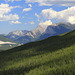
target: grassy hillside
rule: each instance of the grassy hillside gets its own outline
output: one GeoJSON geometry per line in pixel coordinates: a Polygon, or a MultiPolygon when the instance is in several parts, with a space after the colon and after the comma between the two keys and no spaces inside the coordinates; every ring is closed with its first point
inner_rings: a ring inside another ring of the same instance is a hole
{"type": "Polygon", "coordinates": [[[1,51],[13,48],[14,47],[18,46],[19,43],[13,41],[7,38],[2,35],[0,35],[0,41],[6,42],[10,42],[15,43],[17,44],[0,44],[0,51],[1,51]]]}
{"type": "Polygon", "coordinates": [[[57,36],[51,37],[47,39],[36,42],[29,43],[19,47],[14,48],[10,50],[6,51],[0,53],[0,75],[75,75],[75,30],[73,31],[72,31],[68,33],[57,36]]]}
{"type": "Polygon", "coordinates": [[[6,42],[8,41],[13,42],[13,41],[7,38],[2,35],[0,35],[0,40],[6,42]]]}

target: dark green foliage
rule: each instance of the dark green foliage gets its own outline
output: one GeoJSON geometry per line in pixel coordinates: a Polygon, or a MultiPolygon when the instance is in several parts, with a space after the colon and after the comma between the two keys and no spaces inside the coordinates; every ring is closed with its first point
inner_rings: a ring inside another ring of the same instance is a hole
{"type": "Polygon", "coordinates": [[[10,50],[5,51],[0,53],[0,75],[75,75],[75,30],[73,31],[72,31],[68,33],[57,36],[55,36],[48,38],[44,40],[39,41],[26,44],[19,47],[14,48],[10,50]]]}

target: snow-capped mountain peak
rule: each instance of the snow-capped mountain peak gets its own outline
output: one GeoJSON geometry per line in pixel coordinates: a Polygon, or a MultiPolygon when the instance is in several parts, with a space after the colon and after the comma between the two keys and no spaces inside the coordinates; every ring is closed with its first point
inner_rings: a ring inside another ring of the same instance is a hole
{"type": "MultiPolygon", "coordinates": [[[[18,31],[14,31],[7,34],[5,35],[12,35],[10,34],[18,36],[23,36],[29,31],[23,30],[16,30],[18,31]]],[[[13,35],[13,37],[14,37],[14,36],[13,35]]]]}

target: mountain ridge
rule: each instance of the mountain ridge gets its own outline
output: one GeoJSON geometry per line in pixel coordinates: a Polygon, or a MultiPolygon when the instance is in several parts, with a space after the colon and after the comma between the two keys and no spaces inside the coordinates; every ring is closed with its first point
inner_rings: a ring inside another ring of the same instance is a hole
{"type": "MultiPolygon", "coordinates": [[[[48,38],[48,35],[55,36],[55,35],[59,35],[59,34],[57,34],[56,29],[57,29],[57,31],[60,30],[59,32],[60,32],[60,34],[65,33],[69,31],[72,30],[72,28],[70,23],[63,23],[62,21],[61,23],[55,23],[51,25],[47,25],[47,26],[40,25],[39,26],[31,31],[25,31],[25,32],[23,32],[21,31],[22,33],[25,34],[25,35],[22,36],[17,36],[12,34],[10,35],[10,33],[8,35],[6,35],[6,37],[12,39],[13,41],[16,41],[25,44],[25,43],[32,42],[32,41],[35,41],[41,38],[40,37],[43,35],[45,38],[43,39],[48,38]],[[53,26],[53,28],[50,28],[51,27],[53,26]],[[54,27],[56,27],[56,29],[54,27]],[[65,28],[63,29],[63,27],[65,28]],[[47,29],[49,29],[49,31],[47,29]],[[56,34],[54,35],[54,33],[56,34]],[[45,34],[45,36],[43,34],[45,34]],[[61,27],[58,27],[61,26],[61,27]],[[47,34],[47,37],[46,37],[47,34]],[[61,30],[60,29],[61,28],[61,30]],[[62,32],[61,31],[62,30],[62,32]],[[66,31],[64,32],[64,31],[66,31]],[[50,27],[49,27],[50,26],[50,27]],[[49,27],[49,28],[48,28],[49,27]],[[62,27],[62,28],[61,27],[62,27]],[[50,28],[50,29],[49,28],[50,28]],[[62,29],[63,29],[63,30],[62,29]],[[52,33],[51,32],[52,32],[52,33]],[[51,34],[50,33],[51,33],[51,34]],[[22,39],[21,39],[22,38],[22,39]],[[20,40],[20,41],[19,41],[20,40]]],[[[15,31],[15,32],[17,32],[15,31]]],[[[74,27],[73,27],[74,28],[74,27]]],[[[18,31],[19,32],[19,31],[18,31]]],[[[42,39],[42,38],[41,39],[42,39]]]]}

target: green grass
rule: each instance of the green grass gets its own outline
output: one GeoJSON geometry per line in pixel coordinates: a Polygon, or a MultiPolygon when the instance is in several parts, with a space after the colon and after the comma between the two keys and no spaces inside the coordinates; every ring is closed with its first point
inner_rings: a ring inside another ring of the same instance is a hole
{"type": "Polygon", "coordinates": [[[19,43],[11,40],[7,38],[2,35],[0,35],[0,41],[7,42],[12,42],[17,44],[11,44],[11,46],[8,44],[0,44],[0,51],[2,51],[10,49],[15,47],[19,45],[19,43]]]}
{"type": "Polygon", "coordinates": [[[56,36],[51,37],[44,40],[39,41],[26,44],[19,47],[13,48],[13,49],[2,52],[0,52],[0,75],[75,75],[75,30],[73,31],[72,31],[68,33],[62,35],[56,36]]]}

